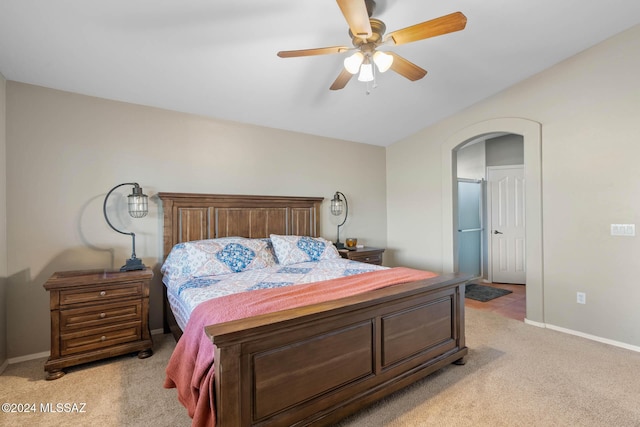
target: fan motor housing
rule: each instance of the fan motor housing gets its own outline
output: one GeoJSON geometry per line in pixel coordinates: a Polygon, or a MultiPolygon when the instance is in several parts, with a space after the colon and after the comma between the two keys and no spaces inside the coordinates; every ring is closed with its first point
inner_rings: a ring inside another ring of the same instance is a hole
{"type": "Polygon", "coordinates": [[[380,20],[374,18],[370,18],[370,23],[372,31],[372,35],[365,39],[360,37],[354,36],[350,29],[349,31],[349,35],[352,39],[352,42],[355,47],[360,47],[365,44],[372,44],[376,46],[381,43],[383,35],[386,30],[386,25],[380,20]]]}

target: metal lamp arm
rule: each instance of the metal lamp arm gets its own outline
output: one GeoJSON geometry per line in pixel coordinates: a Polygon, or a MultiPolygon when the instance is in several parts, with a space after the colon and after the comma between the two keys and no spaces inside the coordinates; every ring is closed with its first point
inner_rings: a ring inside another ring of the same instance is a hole
{"type": "Polygon", "coordinates": [[[345,207],[344,218],[342,222],[337,226],[337,233],[336,240],[335,244],[338,249],[340,249],[344,247],[340,241],[340,227],[344,225],[347,219],[348,215],[348,204],[346,196],[341,192],[337,191],[336,192],[336,197],[340,198],[340,196],[343,198],[345,207]]]}
{"type": "Polygon", "coordinates": [[[345,205],[345,216],[343,221],[337,226],[339,227],[343,226],[345,223],[347,219],[348,215],[348,204],[346,196],[342,193],[338,191],[335,192],[337,193],[343,197],[345,205]]]}
{"type": "Polygon", "coordinates": [[[123,186],[130,185],[135,187],[139,187],[139,184],[135,183],[122,183],[112,188],[107,194],[104,200],[103,207],[103,213],[106,221],[109,226],[115,231],[122,234],[127,235],[131,235],[135,240],[135,234],[132,232],[125,232],[118,229],[111,223],[108,217],[107,212],[106,205],[107,207],[107,201],[112,192],[118,188],[123,186]]]}

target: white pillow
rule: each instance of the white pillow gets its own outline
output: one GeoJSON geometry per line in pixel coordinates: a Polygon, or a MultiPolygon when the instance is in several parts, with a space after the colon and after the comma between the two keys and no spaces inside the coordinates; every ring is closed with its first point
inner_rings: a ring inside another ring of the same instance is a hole
{"type": "Polygon", "coordinates": [[[276,265],[276,260],[268,239],[252,239],[237,237],[221,238],[186,242],[175,245],[161,268],[161,272],[170,279],[189,277],[202,277],[233,273],[248,270],[260,269],[271,266],[276,265]]]}
{"type": "Polygon", "coordinates": [[[272,235],[270,237],[279,264],[283,265],[287,265],[311,261],[318,261],[326,259],[336,259],[341,258],[333,243],[320,237],[316,238],[304,236],[272,235]]]}

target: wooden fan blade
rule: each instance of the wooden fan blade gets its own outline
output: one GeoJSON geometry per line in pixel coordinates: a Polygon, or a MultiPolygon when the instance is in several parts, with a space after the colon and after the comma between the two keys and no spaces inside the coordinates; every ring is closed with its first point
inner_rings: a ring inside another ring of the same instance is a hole
{"type": "Polygon", "coordinates": [[[364,0],[336,0],[346,20],[353,35],[361,38],[366,39],[372,36],[372,31],[369,19],[369,15],[364,0]]]}
{"type": "Polygon", "coordinates": [[[282,58],[298,57],[320,55],[341,53],[346,51],[351,48],[344,46],[336,46],[330,47],[309,49],[299,50],[285,51],[281,51],[276,54],[282,58]]]}
{"type": "Polygon", "coordinates": [[[354,75],[349,72],[343,68],[341,72],[330,88],[330,90],[336,90],[343,89],[353,76],[354,75]]]}
{"type": "Polygon", "coordinates": [[[390,40],[397,45],[408,43],[449,33],[462,30],[465,28],[467,20],[466,16],[460,12],[455,12],[432,20],[421,23],[399,30],[387,34],[385,38],[385,42],[390,40]]]}
{"type": "Polygon", "coordinates": [[[412,81],[416,81],[424,77],[427,73],[427,71],[409,61],[398,55],[392,52],[386,52],[392,55],[394,59],[390,67],[394,71],[406,78],[412,81]]]}

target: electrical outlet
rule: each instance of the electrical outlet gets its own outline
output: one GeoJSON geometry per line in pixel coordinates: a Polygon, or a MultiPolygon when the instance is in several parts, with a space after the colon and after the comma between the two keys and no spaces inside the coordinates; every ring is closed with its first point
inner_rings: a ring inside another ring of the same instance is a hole
{"type": "Polygon", "coordinates": [[[582,304],[586,304],[586,293],[582,292],[577,292],[577,303],[582,304]]]}

